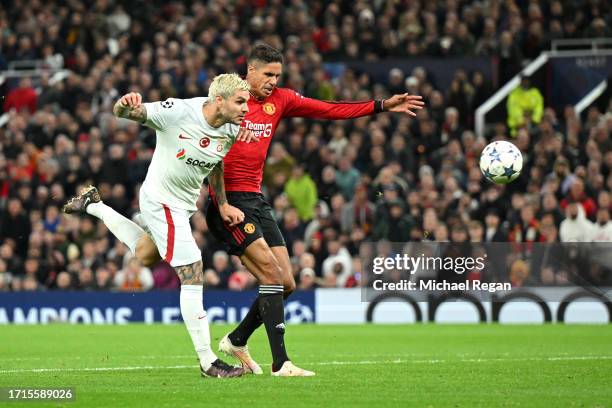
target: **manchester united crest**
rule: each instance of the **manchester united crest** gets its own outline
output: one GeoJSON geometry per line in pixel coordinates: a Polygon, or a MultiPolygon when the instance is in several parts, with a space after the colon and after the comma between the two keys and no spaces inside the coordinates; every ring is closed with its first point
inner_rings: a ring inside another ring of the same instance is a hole
{"type": "Polygon", "coordinates": [[[251,234],[255,232],[255,228],[254,224],[250,223],[246,223],[244,227],[245,232],[248,232],[246,233],[251,234]]]}
{"type": "Polygon", "coordinates": [[[210,142],[210,138],[206,137],[204,137],[200,139],[199,143],[200,147],[205,148],[207,148],[209,146],[210,142]]]}
{"type": "Polygon", "coordinates": [[[265,103],[263,106],[263,110],[266,114],[270,115],[274,115],[276,111],[276,108],[274,104],[272,103],[265,103]]]}

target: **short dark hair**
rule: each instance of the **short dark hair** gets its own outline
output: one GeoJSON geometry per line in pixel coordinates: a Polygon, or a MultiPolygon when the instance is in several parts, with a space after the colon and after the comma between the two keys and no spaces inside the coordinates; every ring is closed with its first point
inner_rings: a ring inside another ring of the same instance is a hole
{"type": "Polygon", "coordinates": [[[283,57],[280,51],[273,47],[265,43],[261,42],[255,44],[249,55],[247,59],[248,63],[251,63],[256,60],[266,63],[272,63],[276,62],[283,63],[283,57]]]}

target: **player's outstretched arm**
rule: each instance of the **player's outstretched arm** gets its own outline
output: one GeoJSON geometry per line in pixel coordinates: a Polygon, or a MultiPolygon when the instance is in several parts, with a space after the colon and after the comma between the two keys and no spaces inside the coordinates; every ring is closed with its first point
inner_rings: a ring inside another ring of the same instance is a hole
{"type": "Polygon", "coordinates": [[[416,116],[415,111],[424,108],[424,103],[421,96],[417,95],[411,95],[407,93],[403,94],[398,94],[394,95],[389,98],[382,101],[381,106],[382,110],[386,112],[393,112],[404,113],[408,114],[412,116],[416,116]]]}
{"type": "Polygon", "coordinates": [[[298,93],[290,90],[284,90],[283,94],[286,106],[282,116],[289,117],[306,117],[318,119],[325,119],[338,120],[355,118],[382,112],[398,112],[416,116],[414,111],[424,108],[424,103],[421,96],[415,95],[410,95],[407,93],[394,95],[388,99],[382,100],[358,101],[321,101],[316,99],[304,97],[298,93]]]}
{"type": "Polygon", "coordinates": [[[220,161],[213,169],[208,176],[209,184],[216,199],[216,200],[222,220],[230,225],[228,226],[234,226],[244,221],[244,213],[239,209],[229,204],[227,200],[224,185],[224,180],[223,161],[220,161]]]}
{"type": "Polygon", "coordinates": [[[130,92],[130,93],[123,95],[116,103],[113,108],[113,114],[118,117],[124,118],[136,121],[143,124],[147,118],[147,112],[142,100],[141,94],[134,92],[130,92]]]}

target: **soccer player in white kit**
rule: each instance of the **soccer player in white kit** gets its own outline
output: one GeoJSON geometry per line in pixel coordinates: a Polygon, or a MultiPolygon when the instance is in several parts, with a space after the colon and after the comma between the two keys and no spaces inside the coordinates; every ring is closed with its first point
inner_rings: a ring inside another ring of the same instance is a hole
{"type": "MultiPolygon", "coordinates": [[[[248,111],[249,85],[236,74],[223,74],[214,78],[209,88],[209,96],[182,100],[170,98],[165,101],[143,104],[141,94],[131,92],[121,97],[112,110],[116,116],[137,121],[156,130],[156,147],[144,182],[140,190],[140,208],[143,220],[149,230],[150,238],[142,228],[103,203],[96,188],[92,186],[86,188],[66,203],[63,209],[65,213],[86,212],[102,220],[113,234],[126,245],[144,265],[152,265],[162,258],[175,269],[181,281],[180,304],[181,314],[192,340],[200,362],[201,374],[206,377],[237,377],[244,373],[243,368],[231,366],[219,359],[211,349],[208,319],[203,307],[203,266],[200,251],[192,235],[189,219],[195,211],[203,180],[208,176],[211,183],[223,183],[223,158],[236,140],[257,141],[251,132],[239,126],[248,111]]],[[[244,218],[242,211],[230,205],[222,196],[219,204],[223,206],[223,217],[229,226],[242,222],[244,218]]]]}

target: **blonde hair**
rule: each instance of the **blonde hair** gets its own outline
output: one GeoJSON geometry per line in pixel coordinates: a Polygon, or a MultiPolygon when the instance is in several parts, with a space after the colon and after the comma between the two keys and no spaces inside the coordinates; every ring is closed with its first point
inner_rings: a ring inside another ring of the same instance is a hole
{"type": "Polygon", "coordinates": [[[214,77],[209,89],[208,97],[213,99],[217,96],[221,96],[223,99],[227,99],[237,91],[249,91],[250,87],[248,83],[235,73],[229,74],[221,74],[214,77]]]}

